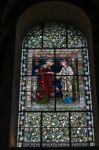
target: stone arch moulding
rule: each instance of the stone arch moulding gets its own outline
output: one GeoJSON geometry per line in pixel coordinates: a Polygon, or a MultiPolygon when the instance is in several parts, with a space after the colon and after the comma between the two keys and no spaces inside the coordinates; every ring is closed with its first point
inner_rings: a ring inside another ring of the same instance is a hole
{"type": "Polygon", "coordinates": [[[96,144],[97,147],[99,144],[98,138],[99,139],[97,132],[98,133],[99,133],[98,129],[98,125],[97,106],[96,94],[95,85],[95,75],[94,66],[93,53],[92,38],[91,23],[88,17],[84,12],[83,10],[76,6],[66,2],[54,1],[49,1],[45,2],[42,2],[34,5],[30,7],[24,12],[22,13],[17,22],[16,27],[16,39],[15,50],[14,71],[13,82],[12,101],[12,111],[11,116],[10,131],[9,146],[12,147],[16,147],[17,120],[18,105],[19,87],[19,83],[20,75],[19,77],[20,67],[21,49],[21,45],[22,39],[24,35],[31,27],[36,25],[41,24],[48,22],[62,22],[69,23],[76,26],[78,29],[84,33],[88,41],[89,53],[90,66],[91,78],[92,93],[92,97],[94,101],[93,109],[94,113],[95,134],[96,144]]]}

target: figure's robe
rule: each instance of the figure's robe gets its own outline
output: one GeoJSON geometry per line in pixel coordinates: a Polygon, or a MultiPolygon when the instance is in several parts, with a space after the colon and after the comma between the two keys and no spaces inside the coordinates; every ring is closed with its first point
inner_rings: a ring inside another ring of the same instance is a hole
{"type": "Polygon", "coordinates": [[[41,100],[45,97],[43,96],[49,96],[54,95],[54,85],[53,87],[54,78],[55,78],[53,73],[52,72],[51,68],[46,68],[46,69],[43,67],[41,67],[38,71],[38,88],[39,90],[37,95],[37,99],[41,100]]]}
{"type": "MultiPolygon", "coordinates": [[[[59,77],[60,78],[61,76],[61,86],[62,88],[63,100],[65,99],[66,101],[67,99],[67,96],[72,96],[72,90],[73,76],[74,73],[71,67],[69,66],[65,66],[67,67],[62,67],[61,71],[58,73],[57,72],[57,77],[59,77]]],[[[68,97],[69,101],[70,99],[70,97],[68,97]]]]}

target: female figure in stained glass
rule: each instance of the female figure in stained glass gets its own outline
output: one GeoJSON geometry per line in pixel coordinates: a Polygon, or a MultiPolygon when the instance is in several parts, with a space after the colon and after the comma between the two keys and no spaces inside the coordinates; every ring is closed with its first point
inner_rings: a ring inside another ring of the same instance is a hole
{"type": "Polygon", "coordinates": [[[63,59],[60,63],[62,66],[62,68],[60,72],[58,73],[57,74],[57,78],[60,78],[61,76],[61,85],[62,89],[63,99],[65,103],[71,103],[72,101],[72,87],[73,75],[74,73],[71,67],[70,65],[69,67],[68,60],[69,59],[63,59]]]}

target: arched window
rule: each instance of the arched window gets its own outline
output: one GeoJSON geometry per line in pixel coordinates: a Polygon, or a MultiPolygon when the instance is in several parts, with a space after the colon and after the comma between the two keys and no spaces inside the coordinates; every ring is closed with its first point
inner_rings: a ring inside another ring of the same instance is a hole
{"type": "Polygon", "coordinates": [[[21,63],[20,80],[19,103],[18,121],[17,136],[17,147],[56,147],[89,146],[94,146],[95,144],[94,134],[93,119],[92,100],[90,80],[90,72],[88,50],[88,46],[87,41],[83,33],[79,31],[75,26],[62,23],[47,23],[45,24],[36,26],[29,30],[29,32],[25,34],[22,41],[21,54],[21,63]]]}

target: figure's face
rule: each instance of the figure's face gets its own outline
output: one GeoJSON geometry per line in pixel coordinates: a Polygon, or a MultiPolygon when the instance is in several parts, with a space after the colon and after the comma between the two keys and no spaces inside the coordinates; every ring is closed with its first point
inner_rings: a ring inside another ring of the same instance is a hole
{"type": "Polygon", "coordinates": [[[52,62],[50,62],[49,65],[51,66],[55,63],[52,62]]]}
{"type": "Polygon", "coordinates": [[[51,62],[47,62],[48,67],[49,66],[51,66],[55,63],[53,62],[49,61],[51,62]]]}
{"type": "Polygon", "coordinates": [[[65,60],[64,59],[61,63],[62,66],[67,66],[67,61],[65,60]]]}

